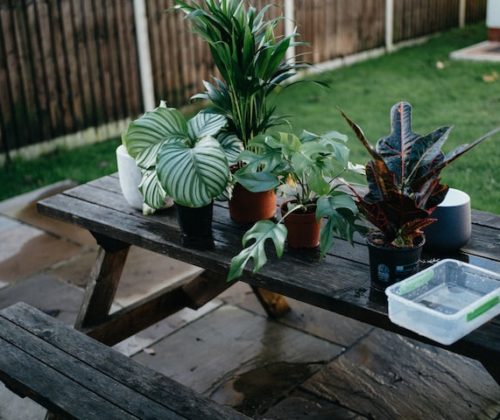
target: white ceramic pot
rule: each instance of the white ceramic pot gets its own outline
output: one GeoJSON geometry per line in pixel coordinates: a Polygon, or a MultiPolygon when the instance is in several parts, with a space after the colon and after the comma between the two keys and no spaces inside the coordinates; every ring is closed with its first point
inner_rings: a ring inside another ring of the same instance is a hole
{"type": "Polygon", "coordinates": [[[424,230],[426,238],[426,247],[439,252],[449,252],[456,251],[467,243],[471,236],[471,207],[470,196],[464,192],[456,189],[450,188],[443,202],[437,208],[431,216],[438,220],[424,230]]]}
{"type": "Polygon", "coordinates": [[[143,198],[138,188],[142,179],[142,174],[134,159],[128,153],[126,149],[122,144],[116,150],[117,164],[121,189],[124,197],[129,205],[134,208],[143,211],[143,198]]]}

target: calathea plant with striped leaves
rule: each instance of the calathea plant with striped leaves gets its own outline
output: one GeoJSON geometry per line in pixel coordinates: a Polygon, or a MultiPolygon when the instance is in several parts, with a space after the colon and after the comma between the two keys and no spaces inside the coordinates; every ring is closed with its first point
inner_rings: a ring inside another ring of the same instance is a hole
{"type": "MultiPolygon", "coordinates": [[[[216,147],[222,157],[218,159],[225,159],[228,164],[234,163],[242,148],[241,142],[234,136],[223,130],[228,123],[223,116],[201,111],[193,118],[187,121],[181,112],[173,108],[168,108],[163,101],[158,108],[145,114],[131,123],[121,138],[130,155],[135,158],[137,164],[141,170],[143,177],[139,188],[144,198],[144,202],[152,209],[162,209],[166,197],[170,196],[175,199],[178,192],[167,182],[164,184],[173,190],[167,193],[163,184],[159,182],[157,167],[158,155],[164,144],[181,144],[193,146],[193,151],[197,151],[196,147],[199,141],[208,137],[217,142],[216,147]]],[[[199,207],[204,204],[197,198],[197,191],[190,191],[188,187],[181,197],[176,200],[192,207],[199,207]]],[[[193,172],[192,177],[198,176],[199,172],[193,172]]],[[[162,172],[165,178],[166,172],[165,168],[162,172]]],[[[205,184],[197,184],[201,189],[205,184]]],[[[200,196],[206,197],[206,192],[200,196]]]]}
{"type": "Polygon", "coordinates": [[[186,119],[180,111],[162,105],[131,123],[123,137],[124,141],[143,173],[143,178],[140,188],[146,203],[153,208],[161,208],[166,196],[172,197],[177,206],[179,216],[185,213],[192,214],[193,223],[180,220],[184,243],[189,246],[206,248],[212,246],[211,231],[211,217],[212,201],[223,194],[229,181],[229,165],[235,162],[242,148],[241,142],[234,136],[224,131],[228,121],[224,116],[202,111],[190,120],[186,119]],[[200,216],[194,209],[202,209],[210,217],[200,216]],[[202,220],[206,221],[205,225],[196,224],[202,220]]]}

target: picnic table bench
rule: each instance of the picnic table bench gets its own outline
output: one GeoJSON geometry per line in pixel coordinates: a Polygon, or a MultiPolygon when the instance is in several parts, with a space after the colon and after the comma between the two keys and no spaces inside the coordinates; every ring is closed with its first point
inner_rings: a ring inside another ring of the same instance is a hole
{"type": "Polygon", "coordinates": [[[0,380],[18,394],[29,397],[63,418],[120,420],[137,419],[192,419],[196,418],[219,419],[241,419],[248,418],[234,410],[219,405],[197,394],[188,388],[128,358],[114,350],[69,327],[24,303],[19,303],[0,311],[0,380]]]}
{"type": "MultiPolygon", "coordinates": [[[[100,246],[100,251],[88,285],[76,326],[91,336],[107,344],[112,345],[184,307],[198,308],[232,285],[225,281],[231,258],[241,249],[241,237],[245,230],[230,220],[226,203],[215,203],[213,228],[216,247],[213,251],[202,251],[181,247],[180,234],[174,207],[153,216],[145,216],[128,206],[121,193],[117,175],[111,175],[74,188],[39,202],[38,209],[42,213],[80,226],[92,232],[100,246]],[[204,273],[188,283],[182,282],[110,315],[109,311],[130,244],[141,247],[204,268],[204,273]]],[[[479,360],[499,384],[500,381],[500,316],[450,346],[443,346],[395,325],[389,320],[386,299],[370,289],[367,247],[362,239],[353,247],[339,238],[324,260],[320,261],[315,255],[288,253],[280,260],[274,259],[255,276],[247,269],[240,280],[250,284],[270,316],[280,316],[289,309],[284,295],[411,338],[445,348],[450,351],[479,360]]],[[[500,273],[500,216],[473,210],[472,238],[466,246],[452,257],[500,273]]],[[[423,257],[429,263],[445,256],[427,254],[423,257]]]]}

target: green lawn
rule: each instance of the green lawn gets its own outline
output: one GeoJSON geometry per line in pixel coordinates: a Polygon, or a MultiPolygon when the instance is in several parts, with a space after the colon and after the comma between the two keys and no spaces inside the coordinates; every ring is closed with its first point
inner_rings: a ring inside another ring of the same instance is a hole
{"type": "MultiPolygon", "coordinates": [[[[500,75],[500,64],[452,61],[448,58],[450,52],[487,39],[484,25],[475,25],[461,31],[455,30],[433,38],[423,45],[402,50],[393,54],[313,77],[330,85],[330,89],[323,89],[310,83],[294,85],[284,90],[278,97],[278,110],[289,115],[295,131],[299,132],[303,129],[319,133],[331,130],[337,130],[349,135],[352,161],[365,164],[368,156],[339,114],[337,107],[341,108],[359,124],[372,143],[390,131],[389,110],[394,103],[403,100],[410,102],[414,106],[413,118],[415,131],[424,134],[442,125],[453,125],[454,128],[444,150],[463,143],[468,143],[500,124],[500,78],[492,83],[483,82],[483,75],[491,74],[495,71],[500,75]],[[444,69],[439,70],[435,64],[439,61],[444,64],[444,69]]],[[[455,162],[443,172],[445,182],[453,187],[465,190],[471,195],[474,208],[500,213],[500,135],[497,135],[455,162]]]]}
{"type": "MultiPolygon", "coordinates": [[[[336,129],[349,135],[353,162],[366,163],[367,156],[340,116],[337,107],[341,108],[360,124],[373,143],[389,131],[389,109],[395,102],[402,100],[409,101],[414,107],[414,126],[416,131],[424,133],[443,125],[455,125],[454,130],[447,144],[447,149],[459,144],[471,141],[492,128],[500,125],[500,78],[492,83],[483,82],[483,76],[495,71],[500,74],[500,64],[493,64],[449,61],[448,56],[451,51],[479,42],[486,38],[485,25],[475,25],[461,31],[456,30],[434,38],[423,45],[402,50],[393,54],[314,77],[329,84],[331,89],[324,89],[310,83],[295,85],[286,89],[277,97],[277,104],[280,112],[291,115],[290,120],[298,133],[303,129],[319,133],[336,129]],[[439,61],[445,64],[443,69],[438,69],[435,64],[439,61]]],[[[108,142],[71,151],[61,151],[30,162],[15,161],[10,167],[0,170],[0,200],[68,177],[81,183],[116,170],[114,153],[118,140],[108,142]]],[[[449,185],[467,191],[472,197],[474,208],[500,213],[500,135],[479,147],[445,170],[444,177],[449,185]]]]}

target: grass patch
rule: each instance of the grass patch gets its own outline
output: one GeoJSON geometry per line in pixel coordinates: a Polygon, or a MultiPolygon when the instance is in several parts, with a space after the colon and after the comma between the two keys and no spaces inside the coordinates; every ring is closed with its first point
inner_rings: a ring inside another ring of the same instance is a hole
{"type": "Polygon", "coordinates": [[[107,141],[74,149],[59,149],[54,152],[33,160],[28,161],[19,159],[14,161],[0,170],[0,200],[8,198],[61,180],[68,179],[83,183],[117,171],[115,152],[116,147],[120,144],[120,139],[112,139],[107,141]]]}
{"type": "MultiPolygon", "coordinates": [[[[373,144],[379,138],[388,134],[390,126],[389,111],[392,105],[401,100],[409,101],[414,107],[414,128],[416,132],[426,133],[440,126],[453,124],[454,128],[444,150],[463,143],[468,143],[500,124],[500,80],[490,83],[483,82],[483,74],[500,73],[500,65],[496,63],[484,63],[453,61],[449,59],[450,52],[477,43],[486,39],[485,25],[472,25],[463,30],[454,30],[435,37],[422,45],[401,50],[393,54],[313,77],[331,85],[328,90],[309,83],[294,85],[281,92],[277,99],[278,111],[291,116],[290,121],[297,133],[305,129],[318,133],[334,130],[349,134],[352,161],[365,164],[369,157],[338,113],[337,107],[341,108],[359,124],[373,144]],[[444,63],[444,69],[437,69],[436,62],[444,63]]],[[[500,214],[500,138],[498,134],[444,170],[442,179],[451,186],[464,190],[472,196],[472,207],[500,214]]]]}
{"type": "MultiPolygon", "coordinates": [[[[414,107],[414,127],[416,132],[425,133],[444,125],[455,125],[446,148],[471,141],[500,124],[500,80],[490,83],[483,82],[483,75],[500,71],[500,64],[452,61],[448,58],[450,52],[487,39],[485,25],[472,25],[463,30],[454,30],[435,37],[422,45],[401,50],[393,54],[345,68],[315,76],[314,79],[329,83],[331,89],[324,89],[312,84],[299,84],[286,89],[275,99],[280,113],[288,114],[296,132],[306,129],[318,133],[335,130],[349,134],[353,162],[364,163],[369,158],[340,116],[337,107],[342,108],[360,125],[373,143],[389,132],[389,110],[392,105],[401,100],[409,101],[414,107]],[[444,63],[444,69],[437,69],[437,61],[444,63]]],[[[117,171],[114,150],[120,141],[114,140],[73,150],[61,150],[32,161],[16,161],[11,165],[0,170],[0,200],[67,178],[83,182],[117,171]]],[[[496,136],[444,170],[444,181],[453,187],[465,190],[471,195],[474,208],[500,213],[500,137],[496,136]]]]}

